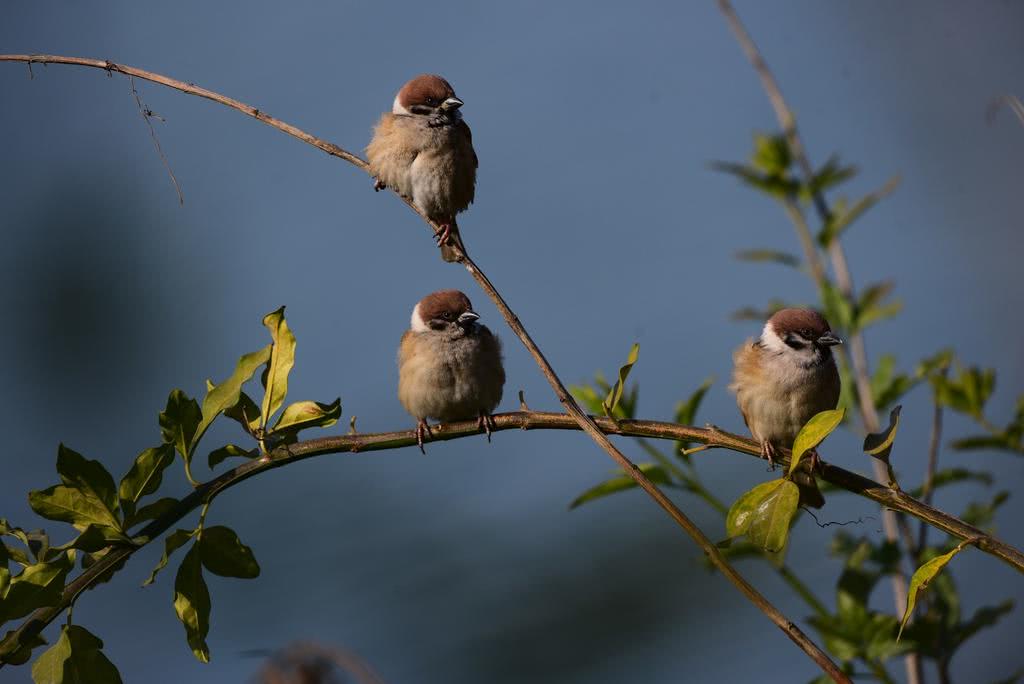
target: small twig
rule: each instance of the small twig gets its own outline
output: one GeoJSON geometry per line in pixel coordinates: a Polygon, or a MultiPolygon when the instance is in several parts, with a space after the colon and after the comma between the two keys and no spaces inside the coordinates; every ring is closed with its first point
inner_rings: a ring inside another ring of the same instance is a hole
{"type": "Polygon", "coordinates": [[[518,392],[519,406],[521,411],[528,411],[530,410],[526,402],[524,392],[521,388],[518,392]]]}
{"type": "Polygon", "coordinates": [[[995,115],[1001,107],[1006,106],[1016,115],[1022,125],[1024,125],[1024,105],[1018,97],[1014,95],[1003,95],[995,99],[989,106],[987,112],[987,117],[990,123],[994,120],[995,115]]]}
{"type": "Polygon", "coordinates": [[[163,118],[155,114],[149,109],[145,107],[135,86],[133,75],[128,75],[131,91],[141,114],[149,129],[150,134],[159,155],[172,181],[179,199],[179,204],[183,205],[184,201],[182,192],[179,184],[171,168],[168,160],[163,151],[150,119],[154,117],[163,122],[163,118]]]}

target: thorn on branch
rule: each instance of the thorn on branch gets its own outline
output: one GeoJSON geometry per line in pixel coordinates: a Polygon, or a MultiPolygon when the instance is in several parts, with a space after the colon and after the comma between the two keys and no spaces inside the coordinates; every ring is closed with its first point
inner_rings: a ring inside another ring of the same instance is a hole
{"type": "Polygon", "coordinates": [[[529,412],[530,410],[525,400],[524,390],[520,389],[518,392],[519,403],[519,407],[521,411],[525,412],[529,412]]]}
{"type": "Polygon", "coordinates": [[[348,433],[349,435],[353,435],[357,434],[357,430],[356,425],[357,416],[353,415],[350,419],[350,429],[348,433]]]}
{"type": "Polygon", "coordinates": [[[710,449],[712,447],[707,444],[702,444],[695,447],[689,448],[685,448],[681,449],[681,454],[685,456],[691,455],[691,454],[710,449]]]}

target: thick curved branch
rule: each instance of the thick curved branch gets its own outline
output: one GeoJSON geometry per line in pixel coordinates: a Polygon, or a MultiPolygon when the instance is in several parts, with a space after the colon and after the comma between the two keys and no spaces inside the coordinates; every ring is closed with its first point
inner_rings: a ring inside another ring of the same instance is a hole
{"type": "MultiPolygon", "coordinates": [[[[11,653],[60,615],[82,591],[95,585],[100,577],[119,568],[135,551],[154,540],[213,497],[253,476],[304,459],[333,454],[385,450],[417,446],[415,430],[380,433],[352,434],[314,439],[276,448],[270,459],[249,461],[205,483],[185,497],[175,508],[146,526],[132,538],[140,545],[117,547],[67,585],[60,603],[54,606],[37,609],[0,645],[0,659],[11,653]]],[[[1024,572],[1024,553],[977,528],[911,497],[905,492],[888,488],[850,471],[821,461],[820,477],[829,483],[915,517],[961,540],[974,539],[978,548],[1006,562],[1020,572],[1024,572]]],[[[698,428],[651,420],[612,420],[608,418],[592,418],[605,434],[702,443],[713,448],[723,448],[761,458],[760,447],[752,440],[714,428],[698,428]]],[[[579,430],[579,424],[567,414],[535,411],[519,411],[495,415],[493,431],[516,430],[579,430]]],[[[445,441],[483,434],[476,420],[470,420],[433,427],[431,441],[445,441]]],[[[789,456],[783,452],[783,465],[789,456]]]]}

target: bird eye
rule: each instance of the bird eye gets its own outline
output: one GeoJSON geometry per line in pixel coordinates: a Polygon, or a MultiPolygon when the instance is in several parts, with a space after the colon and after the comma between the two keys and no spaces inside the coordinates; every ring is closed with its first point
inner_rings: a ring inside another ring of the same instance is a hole
{"type": "Polygon", "coordinates": [[[437,99],[432,97],[428,97],[427,99],[426,97],[426,103],[431,106],[435,106],[439,103],[437,99]]]}
{"type": "Polygon", "coordinates": [[[452,318],[452,314],[450,311],[446,311],[442,313],[442,318],[447,321],[450,321],[452,318]]]}

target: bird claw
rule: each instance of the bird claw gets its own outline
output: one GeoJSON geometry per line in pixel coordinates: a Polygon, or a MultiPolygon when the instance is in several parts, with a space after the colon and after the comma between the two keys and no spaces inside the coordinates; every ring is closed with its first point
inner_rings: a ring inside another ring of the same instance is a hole
{"type": "Polygon", "coordinates": [[[439,224],[439,229],[434,234],[434,238],[437,242],[437,246],[439,247],[448,243],[451,233],[451,223],[447,222],[439,224]]]}
{"type": "Polygon", "coordinates": [[[775,459],[776,453],[774,447],[770,441],[764,441],[761,445],[762,456],[768,461],[769,467],[771,470],[775,470],[775,459]]]}
{"type": "Polygon", "coordinates": [[[432,439],[433,437],[431,430],[425,419],[421,419],[417,421],[416,432],[417,443],[421,451],[425,456],[424,441],[424,437],[425,435],[432,439]]]}
{"type": "Polygon", "coordinates": [[[492,414],[484,412],[481,412],[478,418],[477,425],[478,429],[483,429],[486,435],[489,444],[491,441],[492,430],[496,428],[496,423],[492,414]]]}
{"type": "Polygon", "coordinates": [[[375,179],[374,185],[373,187],[375,192],[378,192],[387,188],[386,184],[380,179],[375,179]]]}

